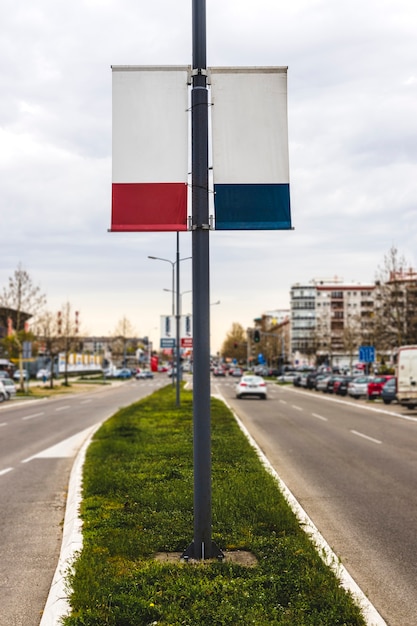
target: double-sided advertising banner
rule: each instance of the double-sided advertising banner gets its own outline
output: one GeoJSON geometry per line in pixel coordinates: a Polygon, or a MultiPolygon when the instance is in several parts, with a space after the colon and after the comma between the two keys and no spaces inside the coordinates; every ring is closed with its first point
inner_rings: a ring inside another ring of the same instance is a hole
{"type": "MultiPolygon", "coordinates": [[[[190,141],[189,90],[191,70],[189,66],[113,66],[113,162],[111,231],[182,231],[188,228],[187,208],[190,141]]],[[[214,188],[214,230],[283,230],[292,228],[290,206],[287,105],[287,67],[208,68],[208,81],[210,96],[210,123],[214,188]]]]}

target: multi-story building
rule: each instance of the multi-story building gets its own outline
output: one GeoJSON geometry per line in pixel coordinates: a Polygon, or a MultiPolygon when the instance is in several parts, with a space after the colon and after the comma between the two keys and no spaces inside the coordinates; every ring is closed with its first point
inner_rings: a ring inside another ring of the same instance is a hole
{"type": "Polygon", "coordinates": [[[352,356],[357,354],[358,348],[369,333],[373,308],[373,293],[376,285],[346,284],[339,278],[332,279],[314,279],[308,284],[302,285],[298,284],[291,286],[291,348],[293,360],[300,363],[326,362],[336,364],[346,363],[351,360],[352,356]]]}

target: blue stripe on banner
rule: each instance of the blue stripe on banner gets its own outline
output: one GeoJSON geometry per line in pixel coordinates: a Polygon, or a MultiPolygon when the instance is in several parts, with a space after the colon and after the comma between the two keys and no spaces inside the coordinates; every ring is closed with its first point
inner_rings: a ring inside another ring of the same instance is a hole
{"type": "Polygon", "coordinates": [[[214,184],[215,230],[268,230],[279,229],[284,230],[292,228],[290,207],[289,184],[214,184]]]}

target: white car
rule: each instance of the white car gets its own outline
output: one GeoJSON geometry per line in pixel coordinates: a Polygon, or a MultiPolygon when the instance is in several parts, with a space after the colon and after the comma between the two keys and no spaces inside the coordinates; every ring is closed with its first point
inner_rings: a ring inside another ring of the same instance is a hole
{"type": "MultiPolygon", "coordinates": [[[[14,372],[13,379],[19,381],[20,381],[21,377],[21,374],[19,369],[18,369],[14,372]]],[[[23,376],[23,380],[27,381],[29,378],[28,371],[25,369],[24,368],[22,372],[23,376]]]]}
{"type": "Polygon", "coordinates": [[[280,382],[293,382],[295,378],[297,378],[298,377],[300,373],[298,372],[292,371],[290,372],[286,372],[277,377],[277,381],[280,382]]]}
{"type": "Polygon", "coordinates": [[[253,375],[244,375],[236,385],[236,398],[240,399],[247,396],[256,396],[262,399],[267,399],[267,388],[266,384],[264,380],[261,376],[253,375]]]}
{"type": "Polygon", "coordinates": [[[368,393],[368,383],[372,381],[373,377],[371,376],[358,376],[351,381],[348,385],[348,395],[353,398],[358,399],[362,397],[367,397],[368,393]]]}
{"type": "Polygon", "coordinates": [[[7,394],[9,400],[13,395],[13,398],[16,394],[16,386],[12,379],[5,377],[7,378],[1,378],[1,382],[7,394]]]}
{"type": "Polygon", "coordinates": [[[2,402],[8,400],[9,398],[8,394],[4,385],[3,384],[2,379],[0,379],[0,402],[2,402]]]}
{"type": "Polygon", "coordinates": [[[137,380],[142,379],[152,379],[153,377],[153,372],[149,370],[143,370],[139,372],[138,372],[135,377],[137,380]]]}

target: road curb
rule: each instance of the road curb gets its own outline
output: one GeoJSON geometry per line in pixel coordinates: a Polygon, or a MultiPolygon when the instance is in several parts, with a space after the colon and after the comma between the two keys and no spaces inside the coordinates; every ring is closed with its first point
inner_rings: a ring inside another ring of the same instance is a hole
{"type": "Polygon", "coordinates": [[[64,521],[63,536],[59,560],[52,582],[41,620],[40,626],[59,626],[63,617],[69,613],[70,608],[67,598],[67,589],[66,578],[70,568],[82,546],[82,524],[79,514],[79,508],[82,498],[82,473],[86,452],[93,436],[101,424],[101,422],[92,427],[75,459],[70,476],[64,521]]]}
{"type": "Polygon", "coordinates": [[[220,393],[213,395],[222,401],[229,409],[232,413],[239,427],[245,435],[257,454],[262,463],[267,470],[275,479],[288,503],[302,526],[304,531],[309,535],[326,565],[330,567],[340,581],[343,588],[350,592],[362,610],[367,624],[367,626],[388,626],[383,618],[372,604],[346,569],[340,562],[337,556],[332,550],[326,541],[290,490],[280,477],[277,472],[238,416],[234,410],[220,393]]]}

